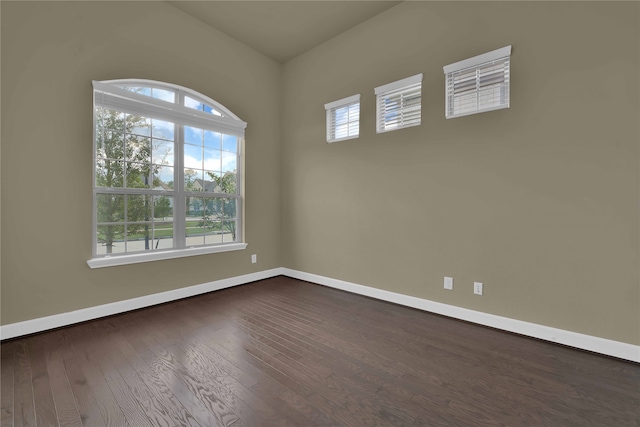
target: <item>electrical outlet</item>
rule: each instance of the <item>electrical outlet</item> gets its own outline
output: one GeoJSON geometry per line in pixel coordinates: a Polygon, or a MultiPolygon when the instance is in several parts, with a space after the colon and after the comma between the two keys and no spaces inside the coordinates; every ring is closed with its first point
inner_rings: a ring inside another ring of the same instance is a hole
{"type": "Polygon", "coordinates": [[[257,263],[257,254],[252,254],[251,257],[251,262],[253,263],[257,263]]]}
{"type": "Polygon", "coordinates": [[[474,282],[474,294],[479,295],[483,295],[483,283],[479,282],[474,282]]]}
{"type": "Polygon", "coordinates": [[[444,289],[451,290],[453,290],[453,279],[454,278],[445,276],[444,279],[444,289]]]}

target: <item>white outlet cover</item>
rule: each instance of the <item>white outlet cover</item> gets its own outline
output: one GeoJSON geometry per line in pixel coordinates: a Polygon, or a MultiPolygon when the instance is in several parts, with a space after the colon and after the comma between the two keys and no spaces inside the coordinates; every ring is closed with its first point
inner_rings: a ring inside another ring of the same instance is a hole
{"type": "Polygon", "coordinates": [[[256,263],[257,261],[257,254],[252,254],[251,257],[251,261],[252,263],[256,263]]]}
{"type": "Polygon", "coordinates": [[[481,282],[474,282],[474,294],[479,295],[483,295],[483,283],[481,282]]]}
{"type": "Polygon", "coordinates": [[[453,279],[454,278],[445,276],[444,279],[444,289],[451,290],[453,290],[453,279]]]}

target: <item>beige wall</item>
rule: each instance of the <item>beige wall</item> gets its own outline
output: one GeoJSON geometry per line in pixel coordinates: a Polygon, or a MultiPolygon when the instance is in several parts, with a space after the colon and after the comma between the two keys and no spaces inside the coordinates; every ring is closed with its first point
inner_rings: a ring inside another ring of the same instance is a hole
{"type": "Polygon", "coordinates": [[[406,2],[282,66],[163,3],[2,2],[2,325],[281,266],[508,317],[640,345],[639,223],[639,35],[638,3],[406,2]],[[93,270],[85,264],[91,253],[91,81],[130,77],[155,79],[187,86],[214,98],[249,123],[246,150],[246,251],[93,270]],[[513,45],[511,109],[450,120],[444,120],[444,65],[509,44],[513,45]],[[373,87],[423,72],[423,125],[378,136],[375,131],[373,87]],[[361,138],[345,142],[325,144],[324,103],[357,93],[362,93],[361,138]],[[485,282],[485,296],[472,296],[471,285],[475,279],[485,282]],[[454,275],[455,291],[442,290],[443,275],[454,275]],[[258,253],[259,264],[250,264],[251,253],[258,253]]]}
{"type": "Polygon", "coordinates": [[[161,2],[2,2],[2,247],[2,324],[8,324],[281,266],[280,251],[280,112],[278,108],[281,91],[281,66],[242,44],[161,2]],[[244,251],[93,270],[85,263],[91,256],[92,202],[92,80],[140,78],[164,81],[189,87],[220,102],[248,123],[246,135],[246,241],[250,246],[244,251]],[[258,254],[258,264],[250,264],[251,253],[258,254]]]}
{"type": "Polygon", "coordinates": [[[634,344],[640,344],[639,221],[639,3],[543,2],[406,2],[285,64],[283,171],[283,259],[286,267],[493,314],[634,344]],[[512,44],[512,108],[450,120],[444,119],[444,65],[512,44]],[[422,126],[376,135],[374,87],[423,72],[422,126]],[[325,143],[324,103],[361,92],[361,138],[333,144],[325,143]],[[473,280],[485,282],[484,297],[472,295],[473,280]],[[455,277],[454,292],[442,290],[444,275],[455,277]]]}

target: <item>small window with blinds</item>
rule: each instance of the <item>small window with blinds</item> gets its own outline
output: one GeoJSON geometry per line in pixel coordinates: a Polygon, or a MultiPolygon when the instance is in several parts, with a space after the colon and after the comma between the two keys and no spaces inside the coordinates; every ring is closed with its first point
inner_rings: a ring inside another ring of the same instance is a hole
{"type": "Polygon", "coordinates": [[[376,119],[377,133],[379,133],[420,125],[421,123],[421,98],[422,74],[419,74],[375,88],[376,100],[376,119]]]}
{"type": "Polygon", "coordinates": [[[326,138],[329,143],[351,139],[359,137],[360,105],[360,93],[340,100],[325,104],[326,113],[327,131],[326,138]]]}
{"type": "Polygon", "coordinates": [[[443,68],[446,76],[446,99],[445,114],[447,119],[510,107],[510,63],[511,45],[496,50],[448,65],[443,68]]]}

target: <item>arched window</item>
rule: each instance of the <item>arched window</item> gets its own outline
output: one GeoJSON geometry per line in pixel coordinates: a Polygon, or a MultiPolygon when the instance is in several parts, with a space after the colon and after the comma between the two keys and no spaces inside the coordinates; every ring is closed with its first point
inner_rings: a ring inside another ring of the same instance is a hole
{"type": "Polygon", "coordinates": [[[93,81],[94,95],[94,232],[93,257],[88,263],[92,268],[231,250],[245,249],[246,244],[242,243],[242,187],[241,152],[246,124],[221,104],[195,91],[180,86],[154,81],[128,80],[93,81]]]}

